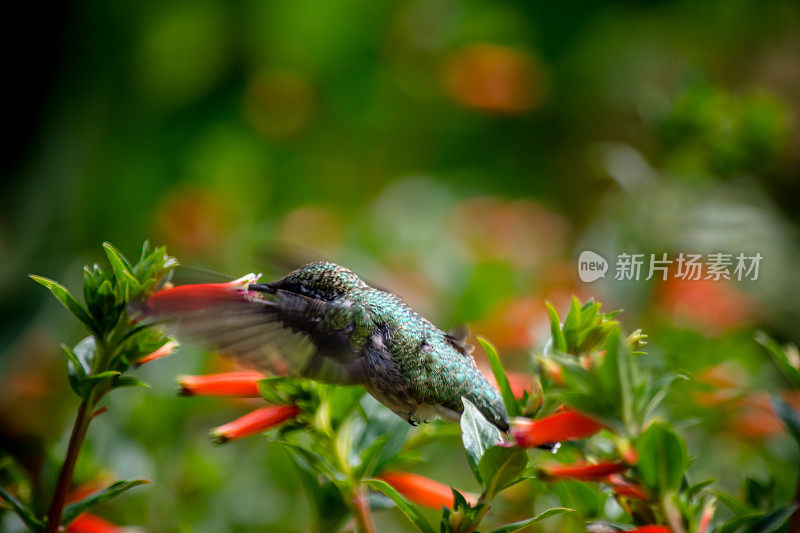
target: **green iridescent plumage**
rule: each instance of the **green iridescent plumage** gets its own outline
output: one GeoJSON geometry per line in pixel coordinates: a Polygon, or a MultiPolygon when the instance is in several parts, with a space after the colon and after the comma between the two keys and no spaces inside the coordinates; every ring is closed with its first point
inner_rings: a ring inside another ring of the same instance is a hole
{"type": "Polygon", "coordinates": [[[463,410],[461,397],[469,399],[491,420],[503,429],[507,427],[505,408],[499,394],[477,368],[470,353],[471,348],[439,329],[414,311],[397,295],[371,287],[349,270],[335,263],[319,262],[304,266],[271,285],[276,287],[285,286],[332,303],[318,326],[324,330],[342,331],[353,325],[349,335],[351,348],[361,359],[373,343],[390,355],[389,359],[379,358],[380,364],[365,364],[365,374],[358,380],[378,399],[411,422],[423,421],[437,414],[451,418],[463,410]],[[396,369],[381,368],[382,364],[395,365],[396,369]]]}

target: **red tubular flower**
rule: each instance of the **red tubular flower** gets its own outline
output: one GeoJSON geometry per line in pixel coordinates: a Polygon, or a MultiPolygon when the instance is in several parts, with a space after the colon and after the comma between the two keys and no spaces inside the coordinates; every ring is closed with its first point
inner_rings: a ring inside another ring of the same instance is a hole
{"type": "Polygon", "coordinates": [[[226,301],[240,301],[246,293],[247,286],[257,280],[258,276],[251,273],[236,280],[225,283],[196,284],[177,286],[161,290],[151,295],[147,301],[147,306],[151,314],[155,315],[179,312],[194,311],[221,304],[226,301]]]}
{"type": "Polygon", "coordinates": [[[186,396],[217,396],[240,397],[259,397],[258,381],[264,379],[266,375],[256,371],[241,371],[239,372],[229,372],[205,375],[193,375],[181,376],[178,378],[179,394],[186,396]]]}
{"type": "Polygon", "coordinates": [[[644,489],[638,484],[628,481],[622,476],[616,473],[608,476],[602,481],[611,486],[615,494],[618,496],[646,501],[648,496],[644,489]]]}
{"type": "Polygon", "coordinates": [[[511,434],[519,446],[528,448],[556,442],[580,439],[591,436],[601,430],[602,426],[593,419],[577,412],[569,410],[565,410],[538,420],[518,418],[512,423],[511,434]]]}
{"type": "Polygon", "coordinates": [[[136,362],[137,367],[160,358],[165,357],[171,354],[180,344],[176,341],[172,340],[167,342],[159,348],[153,352],[143,357],[136,362]]]}
{"type": "Polygon", "coordinates": [[[632,530],[628,530],[627,533],[671,533],[669,527],[661,525],[645,525],[632,530]]]}
{"type": "Polygon", "coordinates": [[[89,513],[83,513],[76,518],[67,528],[67,533],[121,533],[122,529],[111,522],[89,513]]]}
{"type": "MultiPolygon", "coordinates": [[[[424,507],[439,510],[444,506],[452,509],[455,505],[454,496],[450,487],[444,484],[421,475],[407,472],[385,472],[377,477],[390,485],[402,495],[412,502],[424,507]]],[[[468,503],[473,504],[477,501],[477,495],[462,492],[468,503]]]]}
{"type": "Polygon", "coordinates": [[[618,473],[628,468],[624,463],[616,461],[603,461],[595,463],[590,463],[584,462],[572,464],[561,464],[557,463],[542,465],[541,470],[548,476],[554,478],[579,480],[580,481],[599,481],[611,474],[618,473]]]}
{"type": "Polygon", "coordinates": [[[300,410],[297,406],[291,405],[283,406],[268,406],[257,409],[229,423],[211,430],[210,434],[213,440],[218,443],[222,443],[231,440],[262,432],[298,415],[300,410]]]}

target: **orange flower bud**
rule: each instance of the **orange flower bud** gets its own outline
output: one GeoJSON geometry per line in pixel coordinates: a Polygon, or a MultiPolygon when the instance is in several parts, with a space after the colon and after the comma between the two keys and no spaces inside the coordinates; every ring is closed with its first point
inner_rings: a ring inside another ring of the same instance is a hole
{"type": "Polygon", "coordinates": [[[211,430],[210,435],[215,442],[220,443],[262,432],[298,415],[301,411],[297,406],[291,405],[284,406],[268,406],[257,409],[229,423],[211,430]]]}
{"type": "Polygon", "coordinates": [[[186,396],[218,396],[241,397],[259,397],[258,381],[264,379],[266,375],[256,371],[242,371],[238,372],[229,372],[205,375],[187,375],[178,377],[179,394],[186,396]]]}
{"type": "Polygon", "coordinates": [[[582,481],[599,481],[608,476],[622,471],[628,468],[624,463],[616,461],[603,461],[595,463],[590,463],[584,462],[572,464],[564,464],[556,463],[542,465],[541,470],[548,476],[554,478],[570,479],[582,481]]]}
{"type": "Polygon", "coordinates": [[[628,533],[671,533],[669,527],[661,525],[645,525],[632,530],[628,530],[628,533]]]}
{"type": "MultiPolygon", "coordinates": [[[[421,475],[407,472],[385,472],[377,477],[390,485],[402,495],[412,502],[424,507],[439,510],[444,506],[452,509],[455,505],[454,496],[450,487],[446,485],[421,475]]],[[[466,500],[473,506],[477,500],[477,495],[462,492],[466,500]]]]}
{"type": "Polygon", "coordinates": [[[83,513],[76,518],[67,528],[67,533],[120,533],[122,529],[111,522],[89,513],[83,513]]]}
{"type": "Polygon", "coordinates": [[[143,357],[136,362],[137,367],[160,358],[165,357],[173,353],[175,349],[179,346],[178,342],[174,340],[170,340],[153,352],[143,357]]]}
{"type": "Polygon", "coordinates": [[[518,418],[513,421],[511,429],[511,435],[519,446],[528,448],[556,442],[579,439],[591,436],[601,430],[602,426],[593,419],[577,412],[569,410],[565,410],[538,420],[518,418]]]}

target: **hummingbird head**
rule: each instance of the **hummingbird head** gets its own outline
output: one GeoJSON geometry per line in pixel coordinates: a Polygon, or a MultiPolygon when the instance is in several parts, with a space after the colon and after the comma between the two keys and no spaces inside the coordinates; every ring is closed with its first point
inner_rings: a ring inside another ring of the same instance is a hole
{"type": "Polygon", "coordinates": [[[359,277],[347,268],[332,262],[314,262],[305,265],[291,272],[284,277],[272,283],[250,285],[249,289],[261,292],[273,293],[277,290],[283,290],[323,300],[330,301],[346,296],[354,289],[364,288],[365,284],[359,277]]]}

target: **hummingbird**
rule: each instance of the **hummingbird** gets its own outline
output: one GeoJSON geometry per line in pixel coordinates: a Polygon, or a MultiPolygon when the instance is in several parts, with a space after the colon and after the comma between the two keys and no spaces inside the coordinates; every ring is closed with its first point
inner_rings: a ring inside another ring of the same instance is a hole
{"type": "Polygon", "coordinates": [[[458,421],[463,410],[462,398],[469,400],[490,422],[503,431],[509,431],[508,418],[502,397],[478,369],[472,355],[473,347],[458,335],[444,332],[415,312],[396,294],[370,286],[349,269],[332,262],[311,262],[270,283],[257,283],[257,276],[241,278],[239,289],[224,293],[203,290],[204,285],[196,285],[197,290],[187,291],[189,285],[155,292],[147,301],[149,315],[175,325],[176,336],[203,340],[214,350],[246,366],[273,374],[307,378],[326,383],[363,386],[369,394],[412,425],[436,418],[458,421]]]}

